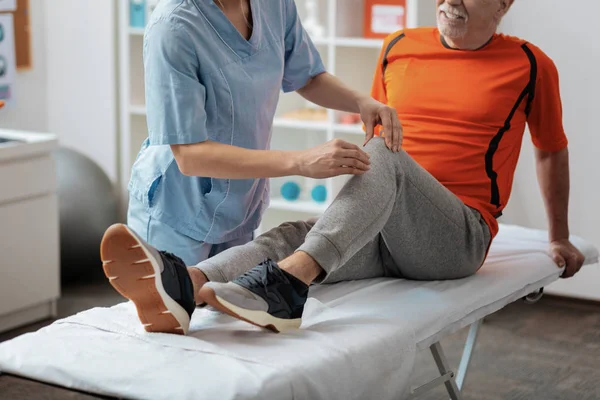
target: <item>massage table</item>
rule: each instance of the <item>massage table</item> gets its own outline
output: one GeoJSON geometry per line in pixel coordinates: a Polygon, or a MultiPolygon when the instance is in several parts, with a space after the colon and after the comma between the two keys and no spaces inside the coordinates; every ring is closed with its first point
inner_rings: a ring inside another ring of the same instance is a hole
{"type": "MultiPolygon", "coordinates": [[[[208,308],[198,308],[192,318],[189,336],[184,336],[145,332],[139,323],[132,303],[125,302],[109,308],[94,308],[56,322],[39,330],[0,344],[0,371],[76,390],[122,398],[157,399],[382,399],[414,398],[443,383],[451,399],[461,399],[461,392],[481,324],[485,317],[518,300],[535,302],[545,287],[558,279],[561,273],[548,254],[547,232],[509,225],[501,225],[499,234],[493,244],[485,264],[475,276],[459,280],[427,282],[385,278],[312,286],[300,330],[279,334],[267,332],[208,308]],[[455,374],[444,355],[440,339],[471,325],[460,366],[455,374]],[[411,387],[416,351],[429,349],[441,375],[424,385],[411,387]]],[[[583,239],[572,236],[572,241],[586,256],[586,264],[598,263],[598,251],[583,239]]]]}

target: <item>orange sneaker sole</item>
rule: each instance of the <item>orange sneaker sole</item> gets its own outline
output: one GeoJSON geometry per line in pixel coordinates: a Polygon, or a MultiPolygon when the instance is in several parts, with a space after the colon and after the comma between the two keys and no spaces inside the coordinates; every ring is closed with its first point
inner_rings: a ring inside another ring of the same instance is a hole
{"type": "Polygon", "coordinates": [[[146,331],[186,335],[189,328],[189,318],[187,312],[163,291],[159,266],[151,261],[152,257],[146,251],[144,245],[128,227],[122,224],[115,224],[108,228],[103,237],[100,250],[104,273],[115,290],[135,304],[138,316],[146,331]]]}

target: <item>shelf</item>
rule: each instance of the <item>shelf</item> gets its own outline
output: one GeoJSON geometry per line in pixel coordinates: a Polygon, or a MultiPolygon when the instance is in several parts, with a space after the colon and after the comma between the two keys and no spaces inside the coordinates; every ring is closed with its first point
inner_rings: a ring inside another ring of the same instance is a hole
{"type": "Polygon", "coordinates": [[[326,131],[329,126],[328,122],[324,121],[311,121],[297,120],[282,118],[274,118],[274,127],[280,127],[300,129],[326,131]]]}
{"type": "Polygon", "coordinates": [[[301,201],[303,200],[290,201],[280,198],[272,198],[270,201],[270,209],[290,211],[302,212],[314,214],[321,214],[327,209],[328,205],[327,203],[318,203],[311,201],[301,201]]]}
{"type": "Polygon", "coordinates": [[[339,47],[369,48],[377,49],[381,49],[383,45],[383,39],[372,39],[356,37],[337,37],[335,38],[312,38],[313,43],[318,46],[321,45],[328,45],[332,44],[339,47]]]}
{"type": "Polygon", "coordinates": [[[311,38],[314,45],[318,45],[316,46],[323,45],[328,45],[333,42],[332,41],[330,38],[311,38]]]}
{"type": "Polygon", "coordinates": [[[137,115],[144,116],[147,114],[146,107],[143,105],[130,105],[129,110],[132,115],[137,115]]]}
{"type": "MultiPolygon", "coordinates": [[[[323,37],[321,38],[312,38],[313,43],[318,46],[324,46],[332,44],[342,47],[371,48],[375,48],[380,49],[383,44],[383,39],[372,39],[357,37],[337,37],[335,38],[323,37]]],[[[132,36],[143,36],[145,32],[145,28],[141,28],[129,27],[129,34],[132,36]]]]}
{"type": "Polygon", "coordinates": [[[140,28],[130,27],[129,30],[129,34],[132,36],[143,36],[145,32],[145,28],[140,28]]]}
{"type": "Polygon", "coordinates": [[[334,127],[334,131],[341,133],[345,133],[363,135],[366,133],[363,131],[362,124],[335,124],[334,127]]]}
{"type": "MultiPolygon", "coordinates": [[[[320,131],[326,131],[330,126],[328,122],[295,120],[282,118],[275,118],[273,126],[276,127],[283,128],[302,129],[320,131]]],[[[365,134],[361,124],[333,124],[333,130],[340,133],[356,134],[361,135],[365,134]]],[[[130,115],[146,116],[147,112],[145,106],[141,105],[131,105],[129,109],[130,115]]]]}
{"type": "Polygon", "coordinates": [[[335,39],[334,43],[336,46],[343,47],[368,48],[381,49],[383,45],[383,39],[352,38],[344,38],[340,37],[335,39]]]}

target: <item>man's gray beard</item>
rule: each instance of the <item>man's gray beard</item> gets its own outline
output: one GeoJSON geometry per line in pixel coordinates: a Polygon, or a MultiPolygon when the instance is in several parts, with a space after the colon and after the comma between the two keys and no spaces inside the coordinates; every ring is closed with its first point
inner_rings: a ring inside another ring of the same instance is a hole
{"type": "Polygon", "coordinates": [[[467,32],[467,29],[463,28],[464,29],[458,29],[450,27],[446,25],[440,24],[438,22],[438,28],[441,34],[445,37],[452,39],[463,39],[467,32]]]}

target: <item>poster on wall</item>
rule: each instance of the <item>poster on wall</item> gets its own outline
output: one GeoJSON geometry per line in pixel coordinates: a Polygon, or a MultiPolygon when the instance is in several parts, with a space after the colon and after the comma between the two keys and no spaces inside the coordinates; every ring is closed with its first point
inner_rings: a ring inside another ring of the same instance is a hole
{"type": "Polygon", "coordinates": [[[0,14],[0,99],[6,102],[8,107],[14,99],[13,96],[13,87],[14,83],[16,66],[14,38],[13,19],[13,14],[0,14]]]}
{"type": "Polygon", "coordinates": [[[15,51],[17,71],[26,70],[32,67],[31,33],[34,28],[30,23],[30,17],[29,0],[16,0],[16,10],[13,14],[14,18],[14,29],[15,51]]]}
{"type": "Polygon", "coordinates": [[[16,7],[17,5],[16,0],[0,0],[0,12],[12,12],[16,11],[16,7]]]}

